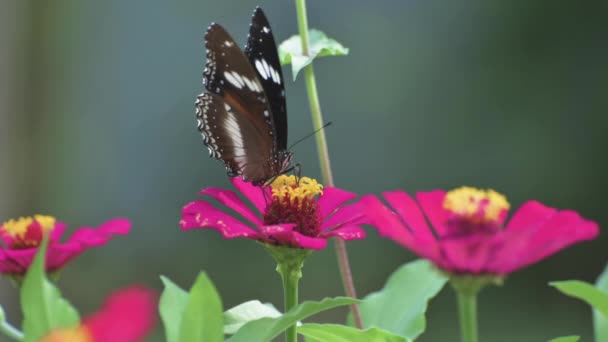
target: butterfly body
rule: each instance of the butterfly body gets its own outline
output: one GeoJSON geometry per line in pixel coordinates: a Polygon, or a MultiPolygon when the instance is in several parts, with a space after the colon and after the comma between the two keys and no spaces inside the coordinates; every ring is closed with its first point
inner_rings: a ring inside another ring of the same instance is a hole
{"type": "Polygon", "coordinates": [[[196,104],[196,113],[199,131],[203,134],[203,143],[209,148],[210,156],[223,161],[230,177],[238,176],[257,185],[262,185],[278,175],[290,171],[293,153],[287,150],[287,121],[284,84],[276,46],[268,21],[260,8],[256,8],[252,20],[247,44],[243,52],[224,28],[217,24],[210,25],[205,35],[205,44],[207,51],[207,60],[202,81],[207,91],[197,97],[196,104]]]}

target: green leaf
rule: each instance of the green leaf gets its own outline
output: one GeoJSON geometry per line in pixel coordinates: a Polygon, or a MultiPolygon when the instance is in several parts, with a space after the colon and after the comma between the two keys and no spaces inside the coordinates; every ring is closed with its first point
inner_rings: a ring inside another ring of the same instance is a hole
{"type": "Polygon", "coordinates": [[[282,42],[279,47],[279,54],[281,65],[291,64],[292,68],[293,80],[295,81],[298,72],[312,62],[316,57],[331,56],[340,56],[349,54],[349,49],[345,47],[334,39],[329,38],[326,34],[319,30],[311,29],[309,32],[309,55],[304,55],[302,51],[301,39],[299,35],[295,35],[282,42]]]}
{"type": "Polygon", "coordinates": [[[209,342],[218,342],[224,340],[223,327],[223,312],[221,300],[216,289],[205,273],[201,271],[190,291],[187,305],[184,310],[181,319],[179,331],[179,342],[196,342],[200,341],[209,342]]]}
{"type": "MultiPolygon", "coordinates": [[[[426,328],[425,313],[427,309],[428,301],[438,294],[448,280],[441,274],[427,260],[418,260],[403,265],[390,276],[383,289],[378,292],[372,293],[365,297],[360,305],[361,316],[365,327],[378,327],[403,337],[415,340],[426,328]]],[[[349,315],[349,325],[354,326],[351,315],[349,315]]]]}
{"type": "Polygon", "coordinates": [[[80,321],[79,315],[75,308],[71,306],[69,302],[62,297],[59,289],[52,284],[46,277],[44,262],[48,243],[48,237],[45,237],[33,262],[26,274],[22,284],[20,295],[22,309],[24,317],[23,327],[25,336],[24,341],[37,341],[46,334],[55,329],[72,327],[78,325],[80,321]]]}
{"type": "Polygon", "coordinates": [[[576,336],[572,335],[574,336],[567,336],[555,338],[549,341],[550,342],[576,342],[580,340],[580,336],[576,336]]]}
{"type": "Polygon", "coordinates": [[[6,319],[5,312],[2,306],[0,304],[0,323],[4,323],[6,319]]]}
{"type": "Polygon", "coordinates": [[[371,328],[364,330],[359,330],[359,329],[342,325],[330,324],[305,324],[297,328],[298,332],[310,339],[328,342],[405,342],[409,340],[401,336],[399,336],[378,328],[371,328]]]}
{"type": "Polygon", "coordinates": [[[161,275],[161,280],[164,285],[164,290],[160,298],[159,305],[159,313],[165,329],[165,333],[167,342],[178,342],[179,340],[180,328],[183,314],[188,303],[189,298],[189,294],[171,281],[171,280],[161,275]]]}
{"type": "Polygon", "coordinates": [[[264,304],[257,300],[253,300],[238,305],[224,312],[224,334],[234,334],[244,325],[249,322],[262,318],[276,318],[281,316],[281,312],[276,309],[272,304],[268,303],[264,304]]]}
{"type": "Polygon", "coordinates": [[[341,306],[350,305],[359,301],[355,299],[346,297],[337,297],[335,298],[327,298],[318,302],[305,302],[295,307],[280,317],[276,318],[264,318],[253,321],[246,324],[233,335],[228,341],[233,342],[267,341],[271,340],[289,327],[304,319],[322,311],[341,306]]]}
{"type": "Polygon", "coordinates": [[[592,285],[582,281],[574,280],[568,281],[558,281],[549,283],[550,285],[555,287],[560,291],[569,296],[583,300],[597,310],[606,318],[608,318],[608,295],[604,293],[592,285]]]}
{"type": "MultiPolygon", "coordinates": [[[[598,310],[594,309],[593,312],[593,316],[595,339],[597,341],[608,341],[608,317],[602,315],[598,310]]],[[[596,288],[600,291],[608,295],[608,264],[603,272],[599,277],[596,283],[596,288]]]]}

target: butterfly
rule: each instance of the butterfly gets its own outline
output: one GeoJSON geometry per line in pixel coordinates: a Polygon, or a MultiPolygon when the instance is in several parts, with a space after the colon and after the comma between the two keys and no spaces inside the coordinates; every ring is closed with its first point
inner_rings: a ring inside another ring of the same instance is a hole
{"type": "Polygon", "coordinates": [[[213,22],[208,28],[205,35],[206,56],[207,60],[203,76],[203,84],[207,91],[198,96],[195,104],[198,127],[203,136],[203,142],[208,147],[211,157],[222,160],[230,177],[241,176],[243,180],[259,186],[279,175],[290,172],[293,153],[287,149],[287,117],[284,84],[277,48],[269,23],[261,8],[257,7],[253,14],[246,46],[243,52],[224,28],[213,22]]]}

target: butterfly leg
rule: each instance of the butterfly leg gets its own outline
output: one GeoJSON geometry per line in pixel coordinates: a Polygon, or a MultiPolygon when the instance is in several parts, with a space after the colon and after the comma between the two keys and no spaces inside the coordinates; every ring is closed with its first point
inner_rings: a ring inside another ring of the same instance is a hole
{"type": "MultiPolygon", "coordinates": [[[[265,186],[260,186],[259,188],[263,195],[265,202],[266,207],[268,207],[268,206],[271,201],[271,197],[268,191],[266,189],[268,188],[265,186]]],[[[270,182],[269,184],[271,184],[270,182]]]]}

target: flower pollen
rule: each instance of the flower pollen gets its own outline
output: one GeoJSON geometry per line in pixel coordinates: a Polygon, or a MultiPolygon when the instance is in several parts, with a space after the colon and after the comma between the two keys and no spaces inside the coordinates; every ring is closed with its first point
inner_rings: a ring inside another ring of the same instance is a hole
{"type": "Polygon", "coordinates": [[[292,175],[289,176],[281,175],[271,184],[272,190],[272,196],[281,199],[288,197],[292,200],[296,198],[302,200],[308,199],[323,193],[323,186],[313,179],[306,177],[298,178],[292,175]]]}
{"type": "Polygon", "coordinates": [[[493,190],[484,190],[471,187],[460,187],[447,193],[443,201],[443,208],[451,214],[448,221],[449,235],[454,236],[464,236],[479,233],[492,233],[500,230],[505,219],[510,206],[505,197],[505,196],[493,190]]]}
{"type": "Polygon", "coordinates": [[[271,201],[267,207],[264,214],[264,225],[270,225],[292,223],[297,225],[294,230],[306,236],[315,237],[320,233],[320,229],[323,219],[315,196],[323,193],[323,186],[313,179],[306,177],[299,178],[295,176],[280,175],[270,184],[271,190],[271,201]]]}
{"type": "Polygon", "coordinates": [[[56,221],[54,217],[42,215],[35,215],[32,217],[21,217],[18,219],[12,219],[3,223],[0,227],[0,233],[10,239],[10,242],[8,247],[12,249],[23,249],[37,247],[40,243],[45,233],[47,233],[54,229],[56,221]]]}

